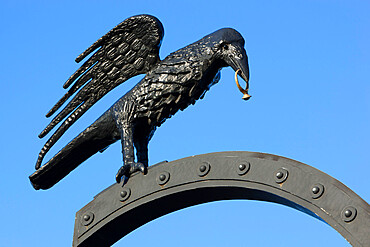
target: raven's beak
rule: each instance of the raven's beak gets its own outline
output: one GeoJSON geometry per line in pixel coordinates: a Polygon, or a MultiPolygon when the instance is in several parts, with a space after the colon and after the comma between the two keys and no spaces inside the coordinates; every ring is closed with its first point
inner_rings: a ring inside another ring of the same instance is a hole
{"type": "Polygon", "coordinates": [[[245,49],[242,47],[237,46],[233,46],[232,49],[231,54],[225,59],[228,64],[232,67],[235,72],[235,80],[237,85],[239,89],[243,94],[243,95],[242,99],[247,100],[251,98],[252,97],[248,94],[249,84],[249,72],[248,57],[247,57],[245,49]],[[241,76],[246,83],[246,88],[244,89],[240,86],[237,77],[238,73],[241,76]]]}

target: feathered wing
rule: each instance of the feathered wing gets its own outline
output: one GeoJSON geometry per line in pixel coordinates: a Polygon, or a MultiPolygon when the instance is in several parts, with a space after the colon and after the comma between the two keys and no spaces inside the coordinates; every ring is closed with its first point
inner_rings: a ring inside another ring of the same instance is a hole
{"type": "Polygon", "coordinates": [[[52,116],[71,96],[75,94],[71,101],[59,112],[39,135],[41,139],[50,132],[57,124],[66,119],[48,140],[40,152],[36,165],[36,170],[40,167],[44,156],[55,143],[75,121],[79,118],[94,104],[111,90],[128,79],[139,74],[147,73],[159,60],[159,50],[164,33],[162,23],[156,18],[149,15],[137,15],[129,18],[119,24],[89,47],[89,48],[76,58],[76,62],[80,62],[87,56],[95,51],[91,56],[67,81],[63,86],[65,88],[71,87],[68,91],[54,106],[46,115],[48,117],[52,116]]]}

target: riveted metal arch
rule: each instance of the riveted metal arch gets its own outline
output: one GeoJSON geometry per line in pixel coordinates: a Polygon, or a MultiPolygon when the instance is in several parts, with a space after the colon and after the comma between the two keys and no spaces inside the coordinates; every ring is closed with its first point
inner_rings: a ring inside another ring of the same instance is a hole
{"type": "Polygon", "coordinates": [[[114,184],[99,194],[76,214],[73,246],[109,246],[140,226],[154,219],[174,211],[194,205],[214,201],[232,199],[243,199],[267,201],[282,204],[296,209],[326,222],[337,231],[354,246],[370,246],[370,205],[340,182],[326,174],[314,168],[299,162],[286,158],[268,154],[249,152],[221,152],[194,156],[170,162],[165,162],[149,167],[147,175],[134,174],[123,187],[119,184],[114,184]]]}

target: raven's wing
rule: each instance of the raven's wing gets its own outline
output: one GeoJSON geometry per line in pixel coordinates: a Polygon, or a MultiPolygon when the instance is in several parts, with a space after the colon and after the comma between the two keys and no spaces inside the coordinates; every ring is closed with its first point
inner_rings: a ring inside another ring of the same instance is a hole
{"type": "Polygon", "coordinates": [[[71,125],[79,118],[95,103],[111,90],[131,77],[148,72],[159,60],[159,49],[164,33],[162,23],[156,18],[149,15],[139,15],[128,18],[99,39],[84,52],[75,59],[78,63],[91,53],[97,50],[67,81],[63,86],[65,88],[71,87],[68,91],[45,116],[50,117],[67,101],[69,97],[76,93],[72,100],[58,113],[44,130],[39,135],[40,139],[47,134],[59,123],[66,118],[66,119],[50,138],[41,150],[36,166],[36,170],[41,164],[42,160],[46,153],[71,125]]]}

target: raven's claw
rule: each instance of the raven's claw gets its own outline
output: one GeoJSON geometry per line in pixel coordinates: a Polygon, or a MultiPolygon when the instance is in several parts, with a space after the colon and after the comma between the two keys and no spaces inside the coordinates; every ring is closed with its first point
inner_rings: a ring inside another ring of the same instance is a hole
{"type": "Polygon", "coordinates": [[[132,164],[123,165],[118,171],[116,175],[116,182],[119,183],[121,182],[123,176],[127,177],[128,178],[134,173],[138,171],[139,171],[144,174],[146,174],[147,170],[146,166],[144,164],[140,163],[130,163],[132,164]]]}

